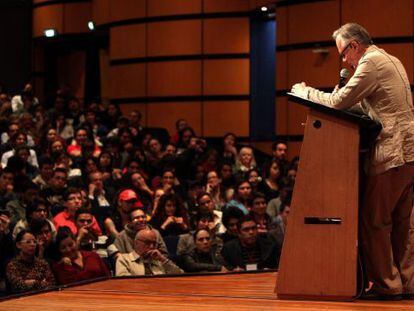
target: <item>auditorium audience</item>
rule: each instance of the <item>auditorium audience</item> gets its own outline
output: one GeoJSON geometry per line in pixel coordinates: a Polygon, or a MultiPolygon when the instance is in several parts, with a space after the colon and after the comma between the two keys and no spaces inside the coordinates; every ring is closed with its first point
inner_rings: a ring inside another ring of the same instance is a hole
{"type": "MultiPolygon", "coordinates": [[[[29,92],[24,91],[11,103],[9,93],[0,93],[0,127],[2,131],[0,150],[2,165],[0,172],[0,278],[5,279],[7,262],[15,256],[12,236],[16,238],[23,232],[32,231],[19,244],[22,253],[34,251],[34,258],[46,261],[52,265],[60,284],[109,275],[109,270],[98,256],[104,257],[113,269],[117,257],[126,274],[137,275],[181,272],[175,264],[190,272],[207,271],[246,270],[277,267],[278,252],[283,242],[299,158],[287,161],[287,143],[278,141],[273,144],[271,157],[263,156],[248,146],[238,144],[244,140],[229,132],[217,141],[198,136],[185,119],[176,120],[176,133],[171,137],[144,127],[141,112],[135,109],[127,116],[123,115],[117,104],[111,103],[105,106],[99,99],[87,102],[73,96],[67,87],[60,88],[51,100],[53,107],[48,107],[34,96],[33,90],[29,86],[29,92]],[[237,228],[238,221],[249,213],[251,218],[237,228]],[[55,226],[63,232],[55,244],[55,226]]],[[[40,288],[44,285],[41,280],[30,288],[40,288]]]]}

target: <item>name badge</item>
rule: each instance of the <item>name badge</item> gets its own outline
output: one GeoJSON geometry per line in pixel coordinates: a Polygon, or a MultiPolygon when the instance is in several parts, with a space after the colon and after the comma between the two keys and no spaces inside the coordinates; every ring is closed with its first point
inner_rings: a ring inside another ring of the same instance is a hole
{"type": "Polygon", "coordinates": [[[253,271],[257,270],[257,264],[247,264],[246,267],[246,271],[253,271]]]}

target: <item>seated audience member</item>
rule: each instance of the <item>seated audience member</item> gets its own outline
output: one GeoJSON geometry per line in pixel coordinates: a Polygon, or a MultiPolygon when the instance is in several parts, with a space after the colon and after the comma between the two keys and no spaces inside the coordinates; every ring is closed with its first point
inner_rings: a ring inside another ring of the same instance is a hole
{"type": "Polygon", "coordinates": [[[280,251],[272,239],[259,235],[258,232],[257,225],[251,216],[245,216],[240,219],[237,225],[238,233],[238,238],[225,243],[221,252],[225,265],[226,269],[234,271],[248,270],[258,270],[268,268],[277,268],[279,263],[280,251]]]}
{"type": "Polygon", "coordinates": [[[237,223],[239,222],[239,221],[244,215],[242,211],[239,208],[232,206],[228,208],[223,212],[222,222],[226,229],[225,233],[220,235],[220,236],[224,243],[225,243],[231,240],[239,238],[238,237],[237,223]]]}
{"type": "Polygon", "coordinates": [[[55,236],[52,232],[52,226],[51,228],[52,223],[47,219],[39,220],[32,219],[29,225],[30,230],[36,238],[37,242],[37,257],[45,260],[50,263],[58,260],[56,252],[54,246],[54,240],[55,236]]]}
{"type": "Polygon", "coordinates": [[[257,192],[252,194],[252,208],[250,214],[256,222],[259,235],[260,234],[267,234],[271,226],[271,222],[272,222],[271,218],[266,212],[266,206],[267,208],[265,195],[259,192],[257,192]]]}
{"type": "MultiPolygon", "coordinates": [[[[233,164],[224,162],[224,163],[221,164],[219,171],[219,176],[221,181],[221,185],[222,185],[224,190],[226,190],[233,187],[235,183],[235,178],[233,174],[232,167],[232,165],[233,164]]],[[[224,195],[225,200],[226,199],[226,195],[224,195]]]]}
{"type": "MultiPolygon", "coordinates": [[[[58,214],[52,219],[57,231],[61,227],[68,227],[72,232],[76,236],[78,229],[75,222],[75,215],[77,210],[82,207],[82,196],[81,191],[77,188],[69,188],[64,195],[64,211],[58,214]]],[[[95,218],[93,216],[91,226],[98,235],[102,235],[102,232],[95,218]]]]}
{"type": "Polygon", "coordinates": [[[232,164],[235,164],[236,160],[236,159],[238,155],[236,147],[236,135],[233,133],[228,133],[223,136],[223,149],[221,155],[222,157],[222,161],[232,164]]]}
{"type": "Polygon", "coordinates": [[[15,239],[17,235],[20,231],[29,229],[29,225],[31,221],[40,221],[44,220],[49,223],[51,229],[51,233],[54,238],[56,234],[56,229],[53,223],[48,219],[49,215],[49,211],[45,201],[42,198],[34,197],[28,203],[25,208],[25,218],[19,220],[15,226],[13,230],[13,239],[15,239]]]}
{"type": "Polygon", "coordinates": [[[157,210],[151,220],[151,224],[155,229],[159,230],[163,237],[166,236],[177,236],[181,234],[185,233],[189,230],[189,226],[187,213],[182,204],[178,196],[174,194],[164,194],[160,199],[157,210]]]}
{"type": "MultiPolygon", "coordinates": [[[[2,146],[6,145],[9,141],[10,137],[11,137],[19,131],[20,127],[18,120],[14,119],[15,120],[11,119],[9,121],[7,132],[3,132],[1,135],[1,144],[2,146]]],[[[33,137],[32,137],[28,135],[27,138],[27,142],[28,146],[32,147],[35,145],[34,142],[33,137]]]]}
{"type": "Polygon", "coordinates": [[[165,194],[165,191],[161,188],[156,188],[154,192],[152,202],[153,200],[152,212],[151,210],[151,215],[152,217],[155,213],[158,207],[159,201],[161,197],[165,194]]]}
{"type": "Polygon", "coordinates": [[[201,210],[196,214],[195,219],[195,227],[194,225],[195,230],[193,230],[188,233],[180,235],[177,246],[177,255],[182,256],[180,255],[191,253],[195,250],[194,235],[195,231],[202,229],[205,229],[209,231],[211,240],[212,248],[216,250],[216,253],[220,254],[223,243],[222,239],[216,234],[215,229],[214,219],[212,214],[208,212],[201,210]]]}
{"type": "MultiPolygon", "coordinates": [[[[16,149],[21,146],[27,146],[27,136],[24,132],[20,131],[19,131],[11,138],[10,142],[11,146],[12,149],[8,151],[4,152],[1,158],[1,162],[2,168],[6,168],[9,158],[11,157],[16,154],[15,153],[16,149]]],[[[26,159],[27,163],[28,163],[36,168],[38,168],[38,164],[36,152],[28,147],[29,153],[26,159]]]]}
{"type": "Polygon", "coordinates": [[[181,131],[189,126],[187,121],[184,119],[178,119],[175,124],[176,129],[176,133],[175,134],[171,136],[170,141],[172,144],[177,145],[179,141],[181,131]]]}
{"type": "Polygon", "coordinates": [[[53,172],[52,176],[48,183],[48,186],[41,191],[40,196],[45,199],[50,207],[51,216],[55,216],[64,209],[64,203],[63,196],[67,188],[67,184],[68,174],[66,169],[62,168],[55,168],[53,172]]]}
{"type": "Polygon", "coordinates": [[[231,207],[229,206],[234,206],[238,208],[246,215],[249,213],[250,207],[250,203],[249,202],[251,197],[252,189],[250,183],[246,180],[240,180],[236,183],[235,187],[235,191],[234,198],[227,203],[226,208],[231,207]]]}
{"type": "Polygon", "coordinates": [[[257,168],[253,168],[246,173],[246,177],[250,184],[251,184],[252,190],[254,192],[258,191],[258,187],[262,179],[260,175],[259,171],[257,168]]]}
{"type": "Polygon", "coordinates": [[[244,177],[244,173],[245,173],[251,169],[255,168],[257,166],[252,147],[246,146],[241,148],[237,157],[236,160],[235,166],[233,172],[241,178],[244,177]]]}
{"type": "Polygon", "coordinates": [[[6,291],[5,278],[6,265],[14,255],[14,244],[10,227],[10,221],[8,213],[4,210],[0,210],[0,296],[2,296],[2,293],[6,291]]]}
{"type": "Polygon", "coordinates": [[[130,217],[129,213],[131,209],[136,208],[143,208],[143,205],[134,191],[130,189],[125,189],[119,193],[117,201],[116,207],[112,209],[110,216],[105,219],[105,226],[107,234],[115,238],[119,235],[119,234],[130,221],[130,217]]]}
{"type": "Polygon", "coordinates": [[[195,245],[195,249],[190,253],[184,254],[182,258],[182,266],[186,272],[203,272],[218,271],[227,272],[227,270],[221,265],[216,257],[216,250],[212,247],[212,243],[210,233],[208,229],[200,229],[194,232],[193,238],[195,245]]]}
{"type": "Polygon", "coordinates": [[[26,209],[28,204],[34,200],[34,198],[38,197],[39,193],[39,187],[29,180],[22,183],[20,191],[22,191],[18,195],[19,199],[13,200],[8,202],[5,208],[9,213],[12,226],[15,226],[18,221],[26,219],[26,209]]]}
{"type": "Polygon", "coordinates": [[[92,213],[88,209],[81,207],[75,213],[75,224],[77,229],[76,240],[79,250],[84,250],[93,251],[95,243],[102,234],[102,232],[99,232],[96,227],[93,226],[93,217],[92,213]]]}
{"type": "Polygon", "coordinates": [[[207,193],[209,193],[214,204],[214,209],[219,211],[223,210],[221,209],[225,206],[226,200],[225,202],[224,190],[221,185],[221,180],[218,175],[219,174],[215,171],[211,171],[207,173],[207,183],[205,188],[207,193]]]}
{"type": "Polygon", "coordinates": [[[23,230],[16,236],[16,247],[19,252],[17,256],[11,260],[7,266],[6,273],[7,279],[13,292],[18,292],[44,289],[55,285],[55,280],[48,264],[45,260],[36,257],[36,251],[37,241],[34,235],[29,231],[23,230]]]}
{"type": "Polygon", "coordinates": [[[267,205],[266,212],[271,218],[273,222],[276,221],[277,216],[279,215],[282,204],[290,206],[290,202],[292,197],[293,190],[294,189],[290,187],[286,187],[281,190],[280,196],[276,198],[269,201],[267,205]]]}
{"type": "Polygon", "coordinates": [[[134,245],[134,251],[127,254],[119,254],[116,264],[116,276],[145,275],[174,274],[179,274],[183,271],[175,265],[169,258],[162,254],[160,250],[156,248],[158,243],[156,234],[153,230],[147,229],[143,229],[138,232],[135,238],[134,245]]]}
{"type": "Polygon", "coordinates": [[[283,203],[282,204],[280,208],[279,213],[279,214],[271,225],[272,229],[269,232],[269,236],[273,238],[276,242],[276,243],[281,249],[284,239],[284,237],[287,224],[287,219],[290,212],[290,203],[291,202],[287,201],[283,203]]]}
{"type": "Polygon", "coordinates": [[[201,211],[205,211],[209,213],[213,216],[214,222],[214,228],[210,228],[210,229],[216,231],[214,232],[220,234],[225,232],[225,228],[222,224],[222,212],[214,209],[215,206],[212,198],[210,194],[206,192],[201,192],[197,197],[198,210],[201,211]]]}
{"type": "Polygon", "coordinates": [[[265,196],[267,202],[275,198],[279,197],[280,193],[281,181],[282,173],[277,160],[273,159],[269,164],[265,173],[266,178],[258,185],[258,191],[262,192],[265,196]]]}
{"type": "Polygon", "coordinates": [[[114,244],[119,253],[131,253],[134,249],[134,240],[136,235],[140,230],[147,229],[152,229],[156,235],[157,239],[157,248],[164,254],[168,254],[166,246],[158,230],[152,228],[147,222],[147,216],[144,211],[140,208],[135,207],[129,212],[130,218],[130,223],[126,224],[124,228],[116,238],[114,244]]]}
{"type": "Polygon", "coordinates": [[[106,218],[110,215],[111,211],[111,202],[113,201],[115,194],[115,190],[109,187],[104,186],[103,175],[100,171],[96,171],[89,174],[88,197],[91,203],[91,212],[96,218],[100,226],[100,227],[104,228],[104,223],[106,218]]]}
{"type": "Polygon", "coordinates": [[[0,210],[4,209],[4,208],[9,201],[16,199],[16,195],[14,191],[14,173],[10,168],[6,168],[2,170],[0,170],[0,210]]]}
{"type": "Polygon", "coordinates": [[[99,255],[93,252],[79,250],[76,241],[76,239],[69,228],[62,227],[58,231],[56,239],[56,245],[60,255],[60,261],[53,266],[53,270],[56,276],[57,282],[59,284],[67,284],[80,281],[104,277],[109,277],[110,273],[106,265],[99,255]]]}
{"type": "Polygon", "coordinates": [[[41,159],[39,172],[40,174],[35,177],[32,181],[39,186],[41,190],[45,189],[48,186],[49,182],[53,175],[53,171],[54,163],[50,157],[45,157],[41,159]]]}

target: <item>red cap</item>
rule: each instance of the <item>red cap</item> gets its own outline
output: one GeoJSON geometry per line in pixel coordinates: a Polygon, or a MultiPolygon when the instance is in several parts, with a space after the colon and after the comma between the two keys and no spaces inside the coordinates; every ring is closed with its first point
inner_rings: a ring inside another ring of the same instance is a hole
{"type": "Polygon", "coordinates": [[[143,206],[142,202],[139,199],[137,195],[134,191],[130,189],[126,189],[119,194],[119,200],[124,201],[135,201],[134,207],[140,208],[144,207],[143,206]]]}

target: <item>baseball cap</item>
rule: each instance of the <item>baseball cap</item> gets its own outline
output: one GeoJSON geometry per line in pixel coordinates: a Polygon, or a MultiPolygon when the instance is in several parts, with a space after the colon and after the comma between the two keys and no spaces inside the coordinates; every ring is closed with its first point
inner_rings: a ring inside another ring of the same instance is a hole
{"type": "Polygon", "coordinates": [[[125,189],[127,190],[123,190],[119,195],[119,200],[124,201],[135,201],[134,207],[142,208],[143,206],[142,202],[139,199],[137,195],[134,191],[130,189],[125,189]]]}

